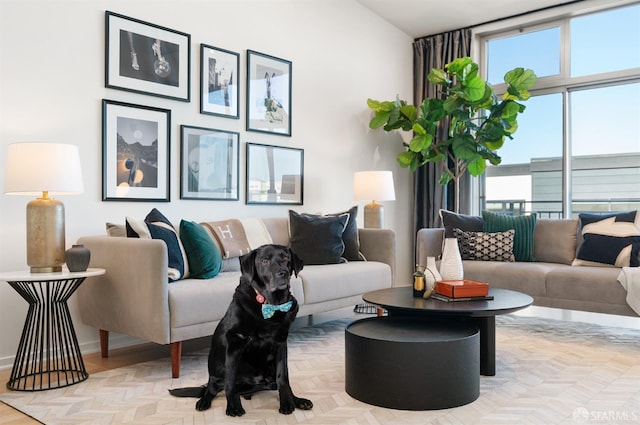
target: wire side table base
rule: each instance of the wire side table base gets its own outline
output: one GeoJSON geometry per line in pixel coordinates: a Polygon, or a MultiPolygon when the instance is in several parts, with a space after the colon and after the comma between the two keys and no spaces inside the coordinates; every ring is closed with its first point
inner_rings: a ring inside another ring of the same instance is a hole
{"type": "Polygon", "coordinates": [[[10,390],[25,391],[38,391],[65,387],[86,380],[88,376],[82,357],[67,302],[86,277],[73,277],[75,278],[35,281],[7,281],[29,304],[28,311],[10,378],[6,385],[10,390]]]}

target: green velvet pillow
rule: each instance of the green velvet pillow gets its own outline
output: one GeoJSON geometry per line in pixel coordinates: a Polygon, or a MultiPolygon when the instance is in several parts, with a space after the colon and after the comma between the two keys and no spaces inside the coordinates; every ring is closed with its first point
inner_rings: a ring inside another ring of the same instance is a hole
{"type": "Polygon", "coordinates": [[[197,223],[190,221],[181,220],[180,225],[179,234],[187,256],[190,270],[190,277],[198,279],[206,279],[215,277],[220,271],[222,264],[222,259],[221,254],[217,246],[203,226],[197,223]]]}
{"type": "Polygon", "coordinates": [[[513,251],[516,261],[520,261],[531,262],[535,261],[534,254],[534,231],[537,219],[535,215],[519,216],[509,216],[502,214],[493,213],[488,211],[482,211],[483,223],[483,231],[492,233],[497,232],[503,232],[511,229],[515,230],[513,251]]]}

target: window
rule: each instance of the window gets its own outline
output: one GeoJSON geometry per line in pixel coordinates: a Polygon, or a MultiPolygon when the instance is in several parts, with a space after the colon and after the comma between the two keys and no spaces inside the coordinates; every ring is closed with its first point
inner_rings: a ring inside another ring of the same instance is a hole
{"type": "Polygon", "coordinates": [[[504,73],[515,67],[533,68],[539,78],[526,105],[526,111],[518,118],[519,130],[498,152],[503,161],[499,166],[490,166],[481,180],[480,208],[501,211],[512,214],[535,213],[542,217],[569,217],[583,211],[620,211],[640,208],[640,59],[640,4],[545,23],[543,27],[522,25],[515,31],[496,32],[482,37],[482,57],[486,58],[486,75],[500,96],[504,73]]]}

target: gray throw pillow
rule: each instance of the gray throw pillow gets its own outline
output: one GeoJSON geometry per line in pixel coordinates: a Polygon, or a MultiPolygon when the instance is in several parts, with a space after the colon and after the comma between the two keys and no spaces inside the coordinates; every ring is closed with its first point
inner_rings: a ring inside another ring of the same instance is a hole
{"type": "Polygon", "coordinates": [[[455,213],[450,211],[441,209],[440,214],[445,232],[445,238],[450,238],[455,237],[452,229],[457,228],[463,231],[482,232],[483,230],[483,218],[479,216],[474,216],[455,213]]]}

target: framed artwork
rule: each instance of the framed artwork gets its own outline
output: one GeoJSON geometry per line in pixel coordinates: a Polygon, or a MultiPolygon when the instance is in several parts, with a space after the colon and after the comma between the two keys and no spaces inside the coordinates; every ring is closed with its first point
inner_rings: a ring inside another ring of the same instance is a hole
{"type": "Polygon", "coordinates": [[[201,67],[200,71],[201,89],[200,97],[201,113],[239,119],[239,54],[226,50],[203,44],[201,44],[201,67]]]}
{"type": "Polygon", "coordinates": [[[180,164],[181,199],[234,200],[239,200],[239,133],[207,128],[181,125],[181,160],[180,164]]]}
{"type": "Polygon", "coordinates": [[[300,149],[251,143],[247,143],[246,162],[246,204],[280,204],[303,205],[303,184],[304,150],[300,149]]]}
{"type": "Polygon", "coordinates": [[[106,100],[103,101],[103,201],[141,201],[168,202],[170,198],[169,160],[170,144],[170,110],[106,100]]]}
{"type": "Polygon", "coordinates": [[[253,51],[247,50],[247,130],[287,136],[291,136],[291,82],[292,62],[253,51]]]}
{"type": "Polygon", "coordinates": [[[105,87],[113,88],[189,102],[190,98],[190,35],[153,24],[107,11],[106,15],[105,60],[105,87]]]}

